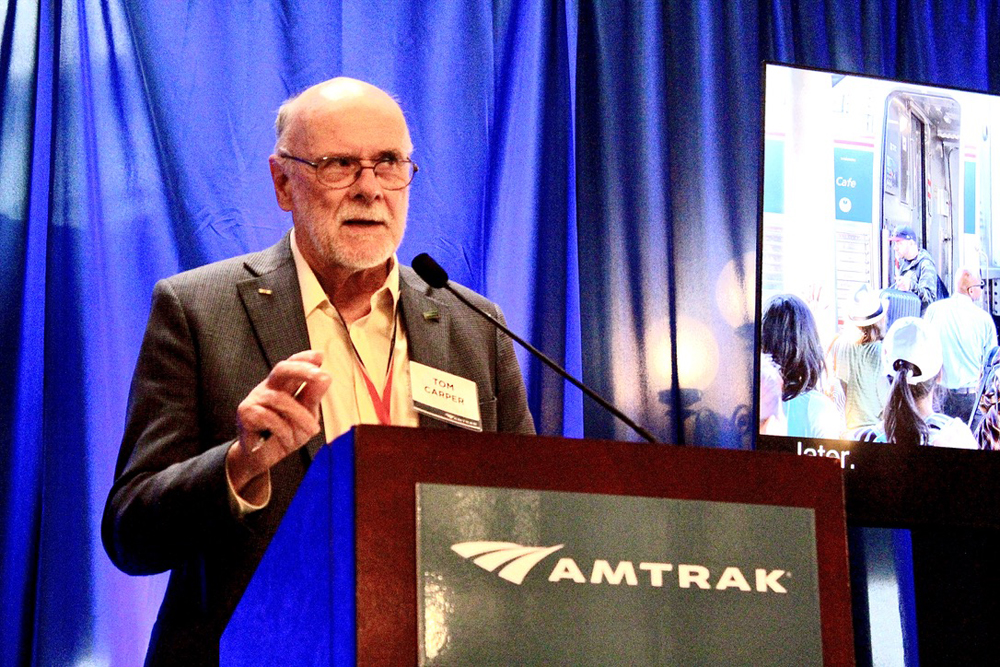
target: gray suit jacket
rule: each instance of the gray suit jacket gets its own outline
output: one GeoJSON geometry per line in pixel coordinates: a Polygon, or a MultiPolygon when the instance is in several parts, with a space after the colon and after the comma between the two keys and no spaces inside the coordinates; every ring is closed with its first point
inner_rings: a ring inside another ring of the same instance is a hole
{"type": "MultiPolygon", "coordinates": [[[[321,434],[272,469],[272,499],[267,507],[240,520],[231,511],[224,468],[226,451],[237,436],[236,407],[279,361],[310,347],[297,277],[287,235],[276,245],[263,251],[212,264],[158,282],[154,290],[152,308],[132,383],[124,436],[102,523],[102,543],[116,566],[132,575],[172,571],[150,644],[147,664],[216,664],[221,634],[323,438],[321,434]]],[[[521,433],[534,433],[521,374],[509,339],[444,291],[432,291],[407,267],[400,267],[400,306],[411,359],[476,381],[484,429],[521,433]]],[[[469,298],[502,320],[498,306],[467,290],[469,298]]],[[[422,427],[447,428],[438,421],[421,416],[422,427]]]]}

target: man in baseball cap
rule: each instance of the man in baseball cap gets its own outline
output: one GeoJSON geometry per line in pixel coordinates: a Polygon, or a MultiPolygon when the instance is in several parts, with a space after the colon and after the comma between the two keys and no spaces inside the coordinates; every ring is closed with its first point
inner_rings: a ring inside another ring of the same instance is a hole
{"type": "Polygon", "coordinates": [[[898,264],[897,277],[894,286],[897,290],[913,292],[920,300],[922,316],[929,305],[936,299],[938,278],[936,267],[929,253],[924,249],[919,247],[914,230],[909,225],[900,225],[895,230],[891,239],[898,264]]]}

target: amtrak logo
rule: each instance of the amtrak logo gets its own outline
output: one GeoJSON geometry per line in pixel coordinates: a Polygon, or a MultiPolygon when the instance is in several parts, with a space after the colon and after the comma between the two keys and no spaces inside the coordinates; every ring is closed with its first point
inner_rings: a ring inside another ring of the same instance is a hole
{"type": "MultiPolygon", "coordinates": [[[[692,563],[638,562],[638,568],[632,560],[620,560],[614,567],[608,559],[594,559],[589,578],[572,557],[561,557],[546,580],[553,583],[569,581],[579,584],[640,586],[640,584],[655,588],[674,587],[682,589],[722,590],[733,589],[746,592],[787,594],[791,576],[787,570],[756,567],[746,572],[739,566],[731,565],[720,569],[692,563]]],[[[497,541],[470,541],[451,545],[452,550],[488,572],[496,572],[498,577],[520,586],[528,574],[544,558],[566,546],[562,543],[551,547],[521,545],[516,543],[497,541]]]]}
{"type": "Polygon", "coordinates": [[[503,566],[497,573],[499,577],[515,584],[520,585],[531,569],[547,556],[563,548],[563,544],[550,547],[528,547],[510,542],[484,541],[473,541],[454,544],[451,549],[466,559],[474,558],[472,562],[487,571],[492,572],[503,566]]]}

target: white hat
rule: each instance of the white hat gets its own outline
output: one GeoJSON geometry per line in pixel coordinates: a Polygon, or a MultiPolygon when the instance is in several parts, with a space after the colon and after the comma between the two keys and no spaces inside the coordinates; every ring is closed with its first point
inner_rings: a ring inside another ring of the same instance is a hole
{"type": "Polygon", "coordinates": [[[938,332],[931,324],[919,318],[913,317],[903,317],[895,321],[887,333],[882,343],[883,367],[886,375],[896,375],[893,365],[897,360],[904,360],[917,367],[917,371],[907,377],[908,384],[918,384],[936,377],[942,367],[942,346],[938,332]]]}
{"type": "Polygon", "coordinates": [[[867,285],[862,285],[854,294],[849,303],[849,311],[848,316],[852,323],[859,327],[872,324],[884,318],[887,313],[887,306],[881,299],[878,293],[871,291],[867,285]]]}

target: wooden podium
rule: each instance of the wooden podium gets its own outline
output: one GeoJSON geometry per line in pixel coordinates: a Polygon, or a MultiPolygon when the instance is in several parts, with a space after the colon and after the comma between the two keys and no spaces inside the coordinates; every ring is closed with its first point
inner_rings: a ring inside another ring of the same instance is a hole
{"type": "MultiPolygon", "coordinates": [[[[428,599],[426,591],[418,591],[418,490],[424,488],[472,487],[493,490],[527,490],[585,501],[592,498],[623,502],[702,501],[735,505],[705,505],[728,511],[744,507],[748,513],[806,509],[815,543],[813,596],[818,597],[818,618],[813,618],[818,658],[825,664],[853,664],[853,645],[842,473],[836,460],[780,454],[604,441],[370,426],[359,426],[319,452],[222,638],[221,664],[440,664],[426,659],[420,611],[428,599]]],[[[619,563],[618,582],[598,580],[597,558],[591,582],[562,581],[572,558],[563,558],[546,581],[544,572],[532,572],[535,588],[580,596],[613,595],[616,604],[629,605],[631,598],[656,595],[680,609],[700,604],[786,603],[776,576],[789,585],[807,582],[805,570],[780,575],[759,562],[756,593],[753,589],[753,559],[743,553],[749,565],[719,571],[707,555],[703,569],[713,571],[710,587],[684,577],[700,565],[619,563]],[[647,572],[652,567],[673,577],[668,584],[647,572]],[[627,575],[636,571],[647,577],[638,584],[627,575]],[[776,581],[761,584],[762,571],[776,581]]],[[[500,595],[520,594],[532,580],[520,589],[450,552],[457,564],[500,595]]],[[[724,615],[700,619],[708,636],[724,615]]],[[[561,544],[546,566],[563,556],[580,554],[561,544]]],[[[669,651],[670,628],[652,629],[663,636],[660,650],[669,651]]],[[[464,534],[473,540],[493,539],[493,534],[464,534]]],[[[546,604],[535,604],[529,613],[544,615],[546,604]]],[[[484,642],[497,630],[491,627],[481,633],[484,642]]],[[[695,503],[673,503],[685,511],[695,503]]],[[[586,665],[586,657],[566,661],[586,665]]],[[[805,664],[791,654],[788,663],[805,664]]],[[[727,538],[744,528],[724,531],[727,538]]]]}

